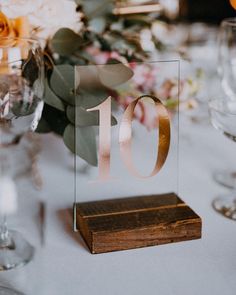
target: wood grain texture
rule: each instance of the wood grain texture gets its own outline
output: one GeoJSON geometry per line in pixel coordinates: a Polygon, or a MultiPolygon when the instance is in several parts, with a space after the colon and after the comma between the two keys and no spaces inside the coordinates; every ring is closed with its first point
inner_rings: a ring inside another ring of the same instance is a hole
{"type": "Polygon", "coordinates": [[[77,226],[92,254],[151,246],[201,238],[201,218],[174,193],[169,194],[144,196],[82,203],[77,203],[77,226]]]}

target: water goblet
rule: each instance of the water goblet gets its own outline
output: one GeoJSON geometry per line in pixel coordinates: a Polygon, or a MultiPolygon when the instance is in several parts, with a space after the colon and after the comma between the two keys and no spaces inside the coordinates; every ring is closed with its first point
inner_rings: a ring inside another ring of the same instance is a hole
{"type": "Polygon", "coordinates": [[[236,18],[229,18],[222,21],[220,28],[219,34],[218,57],[218,73],[220,77],[221,81],[222,87],[227,96],[232,100],[236,100],[236,18]]]}
{"type": "MultiPolygon", "coordinates": [[[[25,264],[32,260],[34,252],[34,248],[23,236],[20,232],[8,229],[6,216],[14,211],[15,205],[14,194],[14,183],[11,178],[8,165],[9,159],[13,157],[12,147],[19,143],[24,134],[29,131],[35,131],[41,116],[43,107],[43,102],[42,100],[44,88],[44,67],[43,54],[38,41],[33,39],[9,37],[0,39],[0,168],[1,172],[0,179],[1,200],[0,216],[1,220],[0,229],[0,270],[8,270],[25,264]],[[1,190],[1,186],[6,187],[5,191],[1,190]]],[[[0,294],[18,294],[16,291],[0,287],[0,294]]]]}
{"type": "MultiPolygon", "coordinates": [[[[236,100],[232,101],[229,97],[226,96],[222,98],[216,98],[209,101],[209,109],[211,121],[212,125],[219,131],[224,135],[231,140],[236,143],[236,100]]],[[[215,210],[216,210],[225,216],[231,219],[236,220],[236,191],[232,191],[229,195],[218,198],[213,201],[213,206],[215,210]]],[[[228,176],[226,173],[226,179],[228,176]]],[[[222,176],[223,178],[223,173],[222,176]]]]}

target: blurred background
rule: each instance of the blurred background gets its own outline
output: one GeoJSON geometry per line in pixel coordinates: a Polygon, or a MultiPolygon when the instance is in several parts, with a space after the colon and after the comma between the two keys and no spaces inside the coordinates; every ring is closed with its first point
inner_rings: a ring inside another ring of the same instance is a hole
{"type": "Polygon", "coordinates": [[[236,11],[233,9],[236,8],[236,1],[234,0],[228,1],[230,0],[200,0],[196,1],[192,0],[180,0],[180,16],[184,19],[190,21],[202,21],[212,23],[218,23],[223,19],[227,17],[236,16],[236,11]]]}
{"type": "MultiPolygon", "coordinates": [[[[219,23],[223,18],[235,16],[236,2],[235,0],[201,0],[197,1],[191,0],[166,0],[154,1],[134,0],[126,1],[120,0],[116,2],[118,6],[141,5],[154,5],[158,3],[162,5],[166,13],[165,15],[169,17],[172,16],[172,18],[176,17],[177,19],[185,21],[201,21],[211,23],[219,23]]],[[[153,11],[155,9],[152,7],[153,11]]]]}

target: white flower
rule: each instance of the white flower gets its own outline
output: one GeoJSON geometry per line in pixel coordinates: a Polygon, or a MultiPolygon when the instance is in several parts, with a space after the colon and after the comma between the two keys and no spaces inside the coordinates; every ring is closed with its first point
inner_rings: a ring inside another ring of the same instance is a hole
{"type": "Polygon", "coordinates": [[[170,25],[158,20],[159,21],[155,21],[152,25],[151,31],[155,38],[164,44],[168,46],[178,46],[185,42],[188,36],[188,33],[186,29],[183,25],[170,25]]]}
{"type": "Polygon", "coordinates": [[[37,37],[40,38],[47,39],[53,35],[59,28],[63,27],[67,27],[79,32],[83,24],[80,21],[80,14],[76,12],[76,5],[74,1],[70,0],[33,0],[35,1],[27,0],[0,0],[0,5],[1,9],[7,16],[11,18],[15,18],[21,16],[27,16],[31,25],[33,29],[37,29],[37,37]]]}
{"type": "Polygon", "coordinates": [[[43,0],[33,0],[35,1],[27,0],[0,0],[1,11],[5,14],[10,18],[16,18],[16,17],[28,15],[36,11],[42,4],[43,0]]]}

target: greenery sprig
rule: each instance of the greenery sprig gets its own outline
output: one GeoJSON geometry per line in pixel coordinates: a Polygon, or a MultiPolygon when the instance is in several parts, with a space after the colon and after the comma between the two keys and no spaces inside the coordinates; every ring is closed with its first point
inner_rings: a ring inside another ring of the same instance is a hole
{"type": "MultiPolygon", "coordinates": [[[[78,6],[77,11],[82,14],[83,28],[79,33],[67,28],[61,28],[48,43],[45,52],[46,68],[45,91],[44,99],[45,103],[43,115],[38,127],[38,132],[48,132],[52,131],[61,136],[69,150],[77,155],[92,165],[97,165],[97,154],[95,126],[99,123],[98,112],[87,112],[87,109],[97,105],[107,98],[117,85],[124,83],[132,77],[132,71],[124,65],[119,64],[119,70],[115,74],[110,71],[108,66],[104,72],[101,67],[96,74],[91,73],[91,82],[82,84],[81,83],[84,72],[77,73],[80,81],[76,87],[75,74],[75,65],[95,65],[94,57],[88,53],[87,48],[91,46],[96,46],[102,51],[116,51],[128,61],[141,60],[145,60],[148,55],[142,49],[140,38],[140,28],[146,27],[150,27],[151,21],[156,15],[134,16],[126,16],[128,17],[117,16],[112,13],[114,6],[114,1],[110,0],[85,0],[87,1],[75,0],[78,6]],[[108,83],[112,80],[112,84],[108,83]]],[[[116,119],[112,116],[112,124],[116,125],[116,119]]],[[[108,63],[117,63],[117,60],[108,61],[108,63]]]]}

